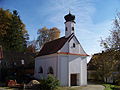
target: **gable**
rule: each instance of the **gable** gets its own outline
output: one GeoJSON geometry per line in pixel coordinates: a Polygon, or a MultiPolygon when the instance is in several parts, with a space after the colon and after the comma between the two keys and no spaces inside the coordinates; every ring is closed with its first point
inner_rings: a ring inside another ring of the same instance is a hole
{"type": "Polygon", "coordinates": [[[69,43],[73,38],[74,40],[77,44],[81,44],[80,43],[74,34],[68,41],[69,43]]]}
{"type": "Polygon", "coordinates": [[[73,37],[72,35],[70,39],[69,37],[69,39],[65,44],[59,51],[60,52],[67,52],[75,54],[87,55],[85,51],[83,49],[79,41],[78,40],[74,34],[73,37]],[[73,44],[75,44],[75,48],[74,45],[73,44]]]}
{"type": "Polygon", "coordinates": [[[88,56],[83,49],[81,45],[78,40],[74,34],[71,34],[68,38],[62,37],[58,39],[45,43],[44,45],[36,57],[41,56],[48,55],[56,53],[61,54],[63,52],[65,54],[64,52],[67,52],[67,54],[73,55],[88,56]],[[75,44],[75,47],[73,47],[73,44],[75,44]]]}

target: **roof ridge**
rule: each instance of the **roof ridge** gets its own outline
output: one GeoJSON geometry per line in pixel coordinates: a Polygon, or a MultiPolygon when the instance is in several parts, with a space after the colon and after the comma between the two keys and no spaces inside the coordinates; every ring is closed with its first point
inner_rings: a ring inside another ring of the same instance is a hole
{"type": "MultiPolygon", "coordinates": [[[[44,44],[48,43],[53,42],[62,38],[64,38],[66,37],[65,36],[58,38],[47,42],[44,44]]],[[[75,34],[73,33],[68,37],[65,39],[68,39],[73,35],[75,34]]]]}
{"type": "Polygon", "coordinates": [[[53,42],[60,39],[66,37],[64,36],[59,38],[46,42],[45,44],[51,42],[53,42]]]}
{"type": "Polygon", "coordinates": [[[38,54],[37,56],[49,55],[50,54],[57,53],[65,44],[69,39],[70,38],[75,34],[73,33],[68,37],[67,38],[64,36],[62,37],[51,41],[44,44],[42,48],[38,54]]]}

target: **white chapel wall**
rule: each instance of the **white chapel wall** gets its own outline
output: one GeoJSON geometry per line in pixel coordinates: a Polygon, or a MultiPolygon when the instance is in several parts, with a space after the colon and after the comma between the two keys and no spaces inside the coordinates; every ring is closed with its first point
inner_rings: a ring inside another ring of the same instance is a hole
{"type": "Polygon", "coordinates": [[[87,61],[86,57],[82,57],[81,64],[81,76],[80,74],[81,78],[80,76],[81,80],[81,85],[87,85],[87,61]]]}
{"type": "Polygon", "coordinates": [[[35,60],[35,75],[34,73],[35,78],[40,79],[40,77],[47,77],[48,73],[48,68],[51,67],[52,67],[54,72],[54,76],[57,77],[57,69],[56,71],[57,67],[57,56],[44,56],[40,57],[37,57],[35,60]],[[39,73],[38,74],[40,66],[43,68],[43,74],[39,73]]]}
{"type": "Polygon", "coordinates": [[[61,83],[61,86],[68,86],[68,81],[69,79],[68,74],[69,76],[68,71],[68,57],[65,55],[60,55],[59,60],[59,72],[60,70],[59,75],[59,79],[61,83]]]}
{"type": "Polygon", "coordinates": [[[70,41],[70,42],[67,41],[63,47],[62,46],[61,50],[58,51],[60,52],[66,52],[78,54],[86,54],[82,47],[78,42],[74,36],[70,41]],[[75,43],[75,47],[73,47],[73,43],[75,43]]]}
{"type": "Polygon", "coordinates": [[[71,53],[80,54],[79,45],[79,44],[75,38],[74,37],[70,40],[69,45],[69,52],[71,53]],[[73,47],[73,42],[75,45],[75,47],[73,47]]]}
{"type": "MultiPolygon", "coordinates": [[[[81,77],[80,79],[81,69],[81,57],[80,56],[70,55],[69,56],[69,79],[72,73],[73,74],[77,74],[77,85],[80,85],[81,77]]],[[[70,82],[69,80],[69,86],[70,84],[71,80],[70,82]]]]}
{"type": "Polygon", "coordinates": [[[69,73],[80,73],[81,71],[80,67],[81,69],[81,57],[80,56],[70,55],[69,56],[69,73]]]}
{"type": "Polygon", "coordinates": [[[68,37],[73,33],[75,32],[72,30],[72,27],[74,27],[74,22],[68,21],[70,22],[66,22],[65,25],[65,29],[67,26],[67,31],[65,31],[65,37],[68,37]]]}

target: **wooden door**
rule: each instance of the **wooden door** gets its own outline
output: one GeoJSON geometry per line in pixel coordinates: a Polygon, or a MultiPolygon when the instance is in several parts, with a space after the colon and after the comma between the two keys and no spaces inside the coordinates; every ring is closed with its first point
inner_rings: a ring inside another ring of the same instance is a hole
{"type": "Polygon", "coordinates": [[[77,84],[77,74],[71,74],[71,86],[76,86],[77,84]]]}

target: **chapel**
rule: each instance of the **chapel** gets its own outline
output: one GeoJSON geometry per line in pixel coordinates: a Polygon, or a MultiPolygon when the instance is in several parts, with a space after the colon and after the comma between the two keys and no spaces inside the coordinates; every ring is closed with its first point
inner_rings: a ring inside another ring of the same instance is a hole
{"type": "Polygon", "coordinates": [[[63,86],[80,86],[87,85],[87,56],[88,56],[84,50],[83,49],[80,43],[75,35],[75,27],[74,29],[75,21],[75,15],[72,15],[69,11],[69,14],[68,14],[64,17],[65,21],[65,36],[46,43],[44,45],[38,54],[35,59],[35,64],[34,77],[38,79],[46,78],[49,75],[47,74],[52,74],[54,76],[60,81],[60,85],[63,86]]]}

